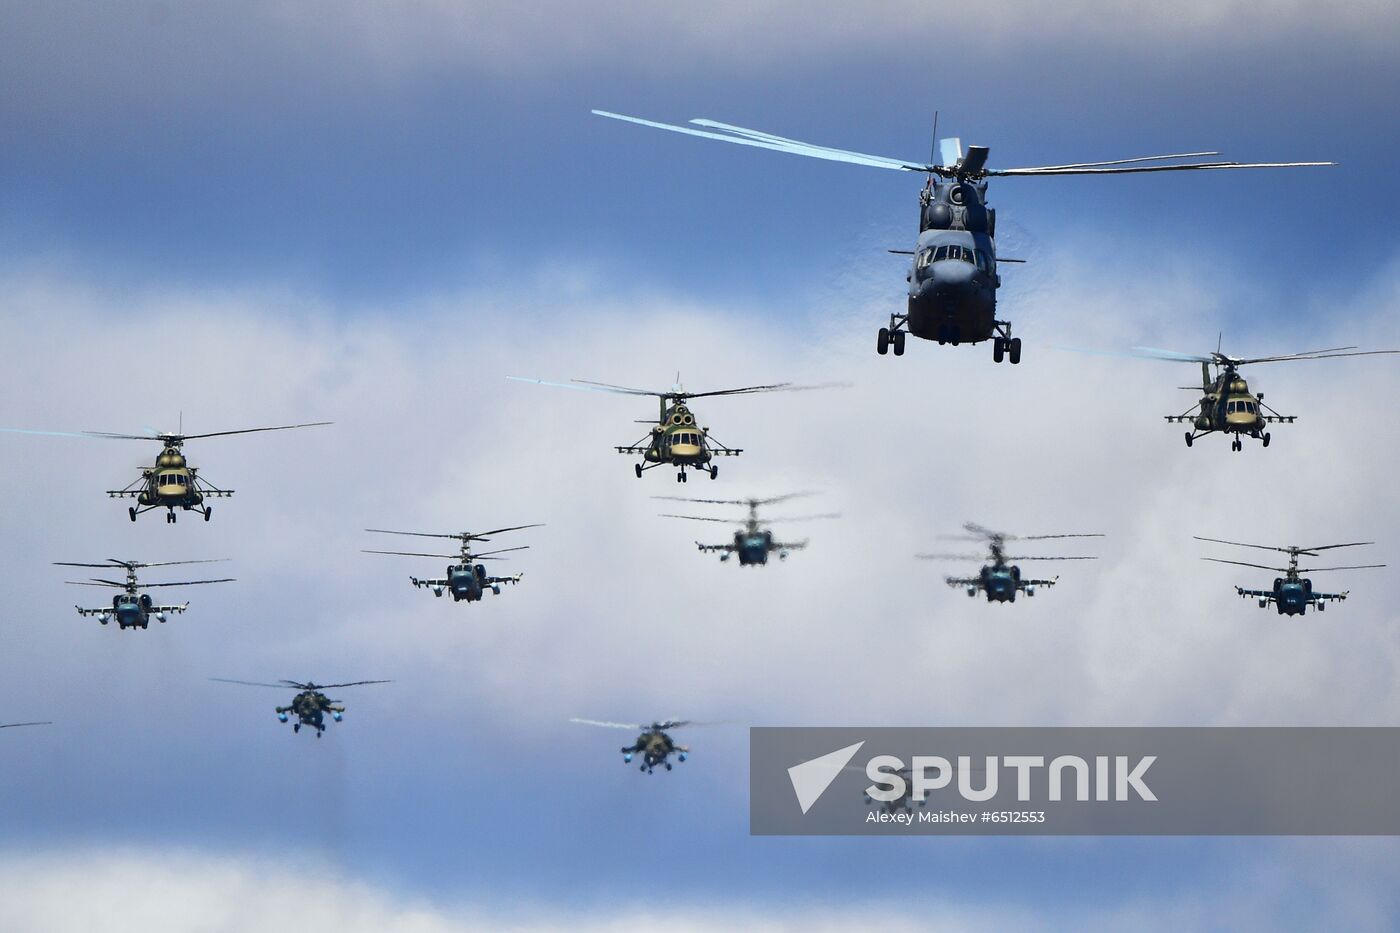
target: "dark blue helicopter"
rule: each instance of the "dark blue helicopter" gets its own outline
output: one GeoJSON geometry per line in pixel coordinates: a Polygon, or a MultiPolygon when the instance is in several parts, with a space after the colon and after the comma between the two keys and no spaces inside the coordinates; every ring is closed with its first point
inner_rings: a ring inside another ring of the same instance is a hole
{"type": "MultiPolygon", "coordinates": [[[[1052,587],[1059,579],[1026,579],[1021,576],[1020,568],[1013,561],[1038,560],[1095,560],[1093,556],[1009,556],[1005,554],[1005,541],[1010,540],[1030,541],[1067,538],[1102,537],[1102,534],[1063,534],[1019,536],[994,531],[970,522],[963,525],[968,535],[940,536],[945,540],[987,541],[990,552],[990,563],[983,565],[975,577],[946,577],[946,583],[953,588],[965,588],[969,597],[975,597],[979,591],[985,593],[988,602],[1015,602],[1018,594],[1024,592],[1026,596],[1033,597],[1037,586],[1052,587]]],[[[983,560],[982,555],[954,554],[917,554],[919,559],[946,560],[983,560]]]]}
{"type": "MultiPolygon", "coordinates": [[[[1020,362],[1021,340],[1011,336],[1011,323],[996,318],[996,291],[1001,284],[997,263],[1024,261],[997,257],[995,248],[996,212],[986,204],[987,178],[994,176],[1094,175],[1169,171],[1320,166],[1334,164],[1328,162],[1246,163],[1227,161],[1148,165],[1143,164],[1219,154],[1213,151],[1009,169],[987,169],[988,147],[970,145],[965,152],[958,138],[937,140],[938,161],[914,162],[822,146],[702,118],[690,120],[691,126],[677,126],[594,109],[596,115],[683,134],[798,155],[891,170],[925,173],[928,179],[920,195],[920,231],[914,250],[891,250],[912,257],[905,312],[891,314],[889,325],[878,330],[877,353],[903,355],[906,333],[942,344],[976,343],[992,339],[994,361],[1020,362]]],[[[937,115],[933,135],[937,139],[937,115]]]]}
{"type": "Polygon", "coordinates": [[[195,585],[235,581],[231,578],[145,584],[138,583],[137,573],[139,569],[201,563],[221,562],[225,559],[172,561],[152,563],[109,559],[104,563],[54,562],[58,566],[90,568],[125,571],[125,582],[92,577],[89,581],[65,581],[72,585],[100,586],[121,589],[121,593],[114,595],[110,606],[99,608],[75,607],[81,616],[95,616],[103,626],[115,619],[120,629],[134,628],[147,629],[151,618],[160,623],[166,622],[168,614],[185,612],[189,603],[177,605],[160,605],[155,603],[151,596],[141,590],[158,587],[195,585]]]}
{"type": "Polygon", "coordinates": [[[391,531],[379,529],[365,529],[370,532],[437,538],[448,538],[460,541],[460,553],[456,555],[370,550],[363,552],[390,555],[443,558],[452,561],[443,577],[423,579],[411,576],[411,584],[417,588],[430,588],[438,598],[449,591],[454,601],[480,601],[488,590],[494,595],[500,595],[500,585],[504,583],[519,584],[523,573],[500,577],[488,575],[484,565],[476,561],[510,551],[529,549],[525,546],[475,553],[470,550],[472,541],[490,541],[488,536],[542,525],[532,524],[491,530],[479,533],[466,532],[451,534],[443,534],[391,531]]]}
{"type": "Polygon", "coordinates": [[[1350,592],[1326,593],[1314,591],[1311,580],[1301,574],[1329,571],[1363,569],[1379,569],[1387,565],[1356,565],[1336,567],[1298,568],[1299,556],[1318,556],[1319,551],[1373,544],[1375,542],[1361,542],[1309,547],[1285,547],[1265,546],[1192,536],[1201,541],[1282,552],[1290,555],[1287,568],[1279,568],[1251,563],[1207,557],[1203,560],[1285,573],[1283,577],[1275,578],[1271,590],[1254,590],[1236,586],[1237,595],[1247,599],[1257,599],[1260,608],[1266,608],[1273,602],[1279,615],[1303,615],[1311,605],[1319,611],[1323,611],[1327,601],[1344,601],[1350,592]]]}
{"type": "MultiPolygon", "coordinates": [[[[719,553],[721,561],[727,561],[736,555],[740,566],[766,566],[770,553],[777,553],[780,560],[786,560],[791,551],[804,549],[808,541],[784,542],[775,540],[773,533],[758,517],[757,510],[759,506],[773,504],[814,493],[804,492],[761,499],[742,499],[724,500],[663,496],[652,497],[658,499],[706,504],[747,506],[749,513],[743,528],[735,531],[731,543],[719,544],[704,544],[696,541],[697,548],[704,553],[719,553]]],[[[661,517],[667,517],[732,524],[732,519],[663,513],[661,517]]],[[[779,521],[788,522],[840,517],[835,513],[785,517],[779,521]]]]}

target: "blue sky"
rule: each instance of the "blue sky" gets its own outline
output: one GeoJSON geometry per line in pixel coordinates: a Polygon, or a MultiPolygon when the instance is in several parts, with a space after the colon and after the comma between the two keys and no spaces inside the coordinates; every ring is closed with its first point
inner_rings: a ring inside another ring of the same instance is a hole
{"type": "Polygon", "coordinates": [[[1382,104],[1400,92],[1393,9],[1345,3],[1320,23],[1304,4],[1192,5],[1173,13],[1099,5],[989,5],[983,17],[932,17],[924,5],[874,5],[865,16],[803,4],[676,13],[627,3],[508,12],[424,2],[394,8],[49,4],[0,6],[0,280],[6,285],[4,425],[130,431],[177,416],[208,430],[325,418],[337,426],[279,439],[211,442],[197,451],[209,477],[241,490],[208,526],[131,525],[100,493],[150,453],[30,437],[0,442],[11,483],[38,487],[10,515],[5,583],[15,607],[3,630],[6,718],[58,720],[55,727],[6,733],[0,807],[5,856],[19,869],[75,871],[110,854],[158,870],[217,856],[375,887],[393,902],[504,911],[517,899],[552,922],[636,915],[648,893],[673,898],[696,927],[751,909],[767,922],[855,905],[915,925],[932,908],[969,928],[1073,915],[1084,925],[1274,925],[1347,916],[1357,927],[1389,928],[1397,914],[1393,843],[1373,840],[790,840],[747,837],[745,728],[711,726],[679,773],[646,779],[617,763],[616,738],[564,720],[678,715],[761,723],[1390,724],[1400,712],[1394,613],[1377,600],[1348,603],[1350,630],[1266,626],[1229,592],[1229,578],[1145,601],[1144,580],[1198,556],[1177,539],[1244,513],[1262,535],[1295,536],[1300,486],[1311,528],[1394,540],[1396,505],[1361,494],[1389,477],[1388,446],[1358,447],[1349,402],[1394,397],[1393,366],[1266,374],[1264,382],[1311,426],[1246,462],[1219,449],[1187,451],[1158,423],[1184,370],[1051,354],[1045,344],[1200,346],[1222,328],[1247,351],[1397,342],[1396,125],[1382,104]],[[589,116],[593,106],[677,123],[699,115],[882,155],[923,157],[935,108],[945,132],[991,146],[995,165],[1027,165],[1216,147],[1238,160],[1336,159],[1333,170],[993,181],[1004,251],[1028,255],[1003,296],[1036,353],[1010,374],[976,353],[918,345],[893,369],[869,344],[903,289],[901,261],[882,252],[913,241],[918,178],[674,137],[589,116]],[[744,577],[695,555],[685,531],[664,526],[627,465],[609,454],[647,406],[504,383],[506,373],[664,385],[678,368],[696,388],[771,379],[852,379],[853,391],[709,406],[718,437],[753,449],[721,479],[730,494],[821,487],[845,519],[787,565],[744,577]],[[1103,526],[1116,544],[1101,567],[1016,616],[958,602],[907,555],[969,517],[1002,524],[1103,526]],[[155,632],[119,633],[76,621],[50,560],[88,560],[115,550],[145,559],[231,556],[239,583],[190,594],[192,612],[155,632]],[[406,587],[413,561],[364,557],[364,526],[440,528],[548,521],[523,537],[525,583],[480,606],[450,607],[406,587]],[[317,744],[276,727],[273,693],[209,683],[206,677],[395,679],[351,695],[347,721],[317,744]],[[659,622],[639,608],[676,591],[695,591],[685,611],[659,622]],[[171,332],[189,339],[183,350],[149,342],[171,332]]]}

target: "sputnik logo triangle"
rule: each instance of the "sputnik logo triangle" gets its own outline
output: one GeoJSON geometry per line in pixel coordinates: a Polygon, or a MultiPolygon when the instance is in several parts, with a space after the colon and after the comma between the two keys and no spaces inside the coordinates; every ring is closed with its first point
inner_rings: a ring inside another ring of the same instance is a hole
{"type": "Polygon", "coordinates": [[[803,814],[808,812],[864,744],[865,740],[789,768],[788,773],[803,814]]]}

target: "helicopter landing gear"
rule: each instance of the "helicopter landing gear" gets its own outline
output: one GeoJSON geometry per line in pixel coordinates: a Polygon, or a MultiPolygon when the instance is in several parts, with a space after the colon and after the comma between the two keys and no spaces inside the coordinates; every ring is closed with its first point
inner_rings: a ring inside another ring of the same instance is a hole
{"type": "Polygon", "coordinates": [[[683,470],[676,475],[677,482],[683,483],[688,482],[687,476],[683,470]]]}
{"type": "Polygon", "coordinates": [[[1232,443],[1232,450],[1236,452],[1241,451],[1243,446],[1242,442],[1239,438],[1235,438],[1232,443]]]}
{"type": "Polygon", "coordinates": [[[136,521],[137,512],[135,507],[129,507],[128,512],[129,517],[132,522],[136,521]]]}
{"type": "Polygon", "coordinates": [[[1189,432],[1185,432],[1185,440],[1186,446],[1191,447],[1193,446],[1194,438],[1194,433],[1187,431],[1189,432]]]}
{"type": "Polygon", "coordinates": [[[643,470],[642,464],[635,464],[634,467],[636,476],[639,480],[642,476],[643,470]]]}
{"type": "Polygon", "coordinates": [[[205,507],[203,514],[205,523],[206,522],[210,521],[212,513],[212,507],[205,507]]]}
{"type": "Polygon", "coordinates": [[[177,519],[176,515],[173,510],[167,512],[167,523],[175,523],[177,519]]]}
{"type": "Polygon", "coordinates": [[[1262,446],[1266,448],[1268,447],[1270,443],[1271,437],[1270,433],[1267,432],[1262,435],[1262,446]]]}
{"type": "Polygon", "coordinates": [[[908,317],[891,314],[889,326],[880,328],[877,334],[877,353],[884,356],[892,345],[896,357],[904,355],[906,332],[902,329],[908,317]]]}
{"type": "Polygon", "coordinates": [[[710,479],[713,480],[717,478],[718,470],[718,465],[712,465],[709,470],[710,479]]]}
{"type": "Polygon", "coordinates": [[[993,338],[993,354],[994,362],[1000,363],[1005,358],[1009,358],[1010,363],[1014,365],[1019,364],[1021,356],[1021,339],[1011,337],[1011,326],[1009,322],[1001,321],[994,321],[996,334],[993,338]]]}

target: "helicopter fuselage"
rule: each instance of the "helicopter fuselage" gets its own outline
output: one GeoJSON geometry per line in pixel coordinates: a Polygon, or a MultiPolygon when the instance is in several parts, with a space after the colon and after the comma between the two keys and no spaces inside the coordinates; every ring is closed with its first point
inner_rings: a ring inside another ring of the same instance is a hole
{"type": "Polygon", "coordinates": [[[672,767],[668,760],[671,754],[677,754],[679,761],[685,761],[689,750],[684,746],[676,745],[666,732],[658,730],[648,730],[640,735],[633,745],[621,748],[624,763],[630,763],[635,755],[641,754],[642,758],[641,770],[650,774],[657,765],[663,765],[668,772],[672,767]]]}
{"type": "Polygon", "coordinates": [[[448,567],[446,576],[449,591],[455,601],[480,601],[484,595],[486,570],[482,564],[453,564],[448,567]]]}
{"type": "Polygon", "coordinates": [[[295,715],[298,720],[293,726],[294,732],[299,732],[302,726],[307,726],[316,730],[318,738],[326,728],[325,714],[329,712],[335,721],[341,721],[344,707],[336,704],[319,691],[304,691],[295,696],[291,704],[285,707],[277,707],[275,711],[280,722],[288,722],[289,715],[295,715]]]}
{"type": "Polygon", "coordinates": [[[934,181],[925,189],[922,196],[920,232],[908,276],[907,327],[915,336],[944,343],[976,343],[996,336],[996,291],[999,286],[994,239],[995,212],[985,207],[986,182],[934,181]]]}

